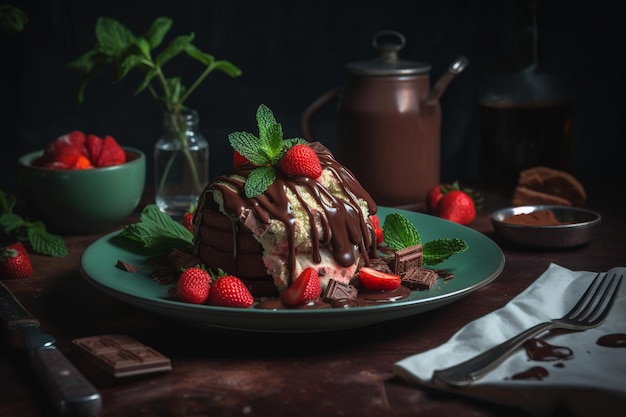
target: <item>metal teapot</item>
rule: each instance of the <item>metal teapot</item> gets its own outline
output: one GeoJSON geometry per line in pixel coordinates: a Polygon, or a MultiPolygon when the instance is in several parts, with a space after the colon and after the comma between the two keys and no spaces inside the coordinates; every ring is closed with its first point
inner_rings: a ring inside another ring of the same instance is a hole
{"type": "Polygon", "coordinates": [[[466,57],[460,57],[451,64],[447,73],[442,76],[431,90],[429,76],[430,64],[400,60],[397,53],[405,46],[405,37],[397,31],[381,31],[374,36],[372,43],[380,54],[376,60],[356,62],[346,65],[346,86],[325,93],[307,108],[301,117],[301,129],[306,140],[313,140],[309,121],[316,112],[338,97],[337,159],[351,170],[379,205],[394,206],[409,206],[423,202],[429,189],[440,182],[440,147],[441,113],[439,98],[454,76],[462,71],[468,64],[466,57]]]}

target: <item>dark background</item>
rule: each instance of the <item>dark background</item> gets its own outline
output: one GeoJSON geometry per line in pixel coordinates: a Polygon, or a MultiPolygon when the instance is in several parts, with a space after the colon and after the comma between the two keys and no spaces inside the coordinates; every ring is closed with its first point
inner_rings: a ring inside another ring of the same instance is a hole
{"type": "MultiPolygon", "coordinates": [[[[479,98],[489,73],[520,68],[528,60],[528,51],[524,49],[524,21],[528,22],[529,1],[466,0],[402,0],[232,1],[172,0],[149,1],[11,0],[2,2],[20,6],[30,17],[25,30],[7,39],[0,37],[0,94],[1,188],[11,190],[15,189],[15,165],[19,155],[41,148],[62,134],[74,130],[115,137],[121,144],[143,149],[151,161],[152,148],[161,130],[161,115],[156,103],[147,92],[132,96],[140,78],[135,72],[118,84],[113,84],[108,73],[88,85],[83,105],[77,106],[74,99],[79,77],[65,65],[94,45],[94,26],[98,16],[113,16],[138,34],[145,32],[156,16],[172,17],[174,24],[169,37],[194,32],[196,47],[239,66],[244,74],[235,80],[219,72],[210,76],[186,103],[200,113],[202,134],[210,141],[210,175],[229,167],[232,153],[226,135],[238,129],[256,133],[255,110],[261,102],[272,108],[287,137],[300,136],[300,116],[307,106],[323,93],[344,83],[344,64],[376,57],[371,42],[374,33],[384,29],[398,29],[407,39],[400,58],[432,64],[431,82],[435,82],[458,55],[468,56],[471,65],[451,83],[442,98],[442,180],[479,181],[479,98]]],[[[601,180],[622,184],[626,179],[624,160],[624,87],[622,15],[614,1],[544,1],[537,1],[540,37],[539,62],[545,68],[570,84],[573,120],[571,172],[587,185],[601,180]]],[[[336,103],[315,116],[312,123],[316,138],[335,150],[336,103]]],[[[203,68],[183,55],[165,66],[166,75],[181,75],[188,85],[203,68]]]]}

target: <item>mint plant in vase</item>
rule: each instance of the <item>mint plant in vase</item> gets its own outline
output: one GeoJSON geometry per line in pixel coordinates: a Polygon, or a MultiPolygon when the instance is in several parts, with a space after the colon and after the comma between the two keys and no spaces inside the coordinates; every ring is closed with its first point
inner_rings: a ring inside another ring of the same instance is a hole
{"type": "Polygon", "coordinates": [[[119,82],[133,69],[142,71],[143,79],[135,91],[136,95],[147,89],[163,111],[163,133],[155,145],[154,153],[155,183],[155,198],[159,208],[174,217],[180,217],[194,205],[208,180],[208,143],[198,129],[198,116],[195,110],[187,108],[184,103],[210,73],[216,70],[221,71],[232,77],[241,76],[241,70],[228,61],[217,60],[211,55],[200,50],[193,44],[194,34],[177,36],[157,52],[173,23],[171,19],[164,17],[156,18],[146,33],[138,36],[114,18],[100,17],[95,26],[96,46],[71,62],[68,66],[84,75],[76,96],[79,103],[83,101],[84,91],[88,82],[110,65],[114,68],[113,81],[119,82]],[[206,67],[197,79],[187,88],[179,77],[166,77],[162,69],[165,64],[182,53],[206,67]]]}

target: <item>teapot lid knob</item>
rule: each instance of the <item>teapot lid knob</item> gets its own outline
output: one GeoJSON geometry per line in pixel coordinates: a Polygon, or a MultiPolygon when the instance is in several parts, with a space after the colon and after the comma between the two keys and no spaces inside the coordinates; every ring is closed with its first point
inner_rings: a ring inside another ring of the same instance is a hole
{"type": "Polygon", "coordinates": [[[403,49],[406,43],[406,39],[400,32],[392,30],[384,30],[375,34],[372,40],[372,46],[379,51],[379,55],[375,60],[369,61],[362,61],[349,64],[345,67],[349,73],[360,75],[387,76],[410,75],[415,75],[428,73],[431,69],[431,65],[418,62],[413,62],[400,60],[398,56],[398,52],[403,49]]]}
{"type": "Polygon", "coordinates": [[[397,62],[398,58],[398,52],[406,45],[406,38],[399,32],[391,30],[385,30],[377,33],[372,40],[372,46],[380,52],[379,59],[391,62],[397,62]]]}

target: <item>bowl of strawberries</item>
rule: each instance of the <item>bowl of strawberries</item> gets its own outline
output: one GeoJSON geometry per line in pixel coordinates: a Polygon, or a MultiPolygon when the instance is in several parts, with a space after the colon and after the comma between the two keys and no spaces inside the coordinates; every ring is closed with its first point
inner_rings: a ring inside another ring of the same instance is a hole
{"type": "Polygon", "coordinates": [[[62,234],[85,234],[105,231],[121,224],[138,206],[145,186],[146,164],[145,155],[139,150],[127,147],[121,147],[112,136],[100,137],[78,131],[74,131],[61,136],[49,144],[42,150],[26,154],[19,158],[17,182],[20,196],[24,202],[32,220],[42,220],[50,231],[62,234]]]}

